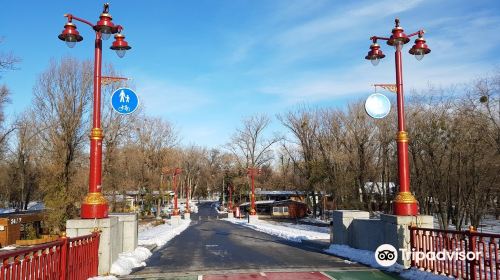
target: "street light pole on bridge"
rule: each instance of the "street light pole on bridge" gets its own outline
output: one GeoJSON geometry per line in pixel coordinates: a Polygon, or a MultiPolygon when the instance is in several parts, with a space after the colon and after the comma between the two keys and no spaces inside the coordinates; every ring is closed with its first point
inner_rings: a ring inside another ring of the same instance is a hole
{"type": "Polygon", "coordinates": [[[398,132],[396,137],[398,154],[398,166],[400,185],[399,191],[394,200],[394,215],[414,216],[418,214],[418,202],[410,191],[410,175],[408,149],[408,144],[409,138],[405,128],[404,101],[403,90],[402,49],[404,45],[410,41],[410,37],[418,36],[413,46],[409,51],[410,54],[415,55],[416,59],[420,61],[423,57],[431,51],[428,47],[423,36],[426,31],[420,30],[408,35],[405,34],[403,28],[399,26],[399,19],[395,19],[395,26],[392,30],[392,34],[389,38],[384,37],[373,36],[369,39],[373,42],[365,59],[370,60],[375,67],[381,59],[385,57],[376,41],[381,40],[387,41],[387,44],[395,47],[396,88],[397,98],[398,132]]]}
{"type": "Polygon", "coordinates": [[[120,58],[124,56],[126,51],[132,49],[125,40],[125,36],[121,34],[123,27],[112,22],[112,18],[109,12],[109,4],[104,4],[104,9],[95,25],[87,20],[77,17],[71,14],[65,14],[67,21],[62,32],[58,37],[60,40],[65,41],[69,48],[73,48],[77,42],[83,41],[83,37],[78,32],[73,20],[87,24],[94,30],[96,35],[95,42],[94,59],[95,57],[94,70],[93,112],[92,124],[93,124],[90,135],[90,160],[89,183],[89,191],[81,206],[81,218],[85,219],[104,218],[108,218],[108,203],[106,199],[102,194],[101,178],[102,170],[102,139],[104,138],[103,131],[101,127],[101,90],[102,46],[102,39],[107,40],[111,34],[115,34],[115,40],[109,49],[115,50],[120,58]]]}
{"type": "Polygon", "coordinates": [[[254,177],[259,174],[261,174],[261,170],[262,169],[253,167],[247,169],[247,176],[248,174],[251,178],[251,208],[249,214],[252,215],[252,216],[257,214],[256,210],[255,201],[255,194],[254,177]]]}

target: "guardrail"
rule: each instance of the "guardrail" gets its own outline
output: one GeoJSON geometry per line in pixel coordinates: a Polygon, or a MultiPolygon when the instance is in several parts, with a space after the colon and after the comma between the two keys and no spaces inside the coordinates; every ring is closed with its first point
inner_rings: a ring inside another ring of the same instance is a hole
{"type": "Polygon", "coordinates": [[[484,233],[480,233],[471,228],[466,231],[443,230],[426,228],[422,228],[410,226],[410,242],[412,254],[411,266],[437,274],[449,276],[462,279],[500,280],[500,234],[484,233]],[[414,258],[419,252],[422,257],[425,253],[425,258],[414,258]],[[427,256],[435,256],[431,259],[427,256]]]}
{"type": "Polygon", "coordinates": [[[97,276],[98,270],[98,253],[100,233],[96,231],[91,234],[74,238],[67,238],[65,235],[56,241],[32,247],[3,252],[0,253],[0,280],[32,280],[36,279],[51,280],[74,280],[87,279],[90,277],[97,276]]]}

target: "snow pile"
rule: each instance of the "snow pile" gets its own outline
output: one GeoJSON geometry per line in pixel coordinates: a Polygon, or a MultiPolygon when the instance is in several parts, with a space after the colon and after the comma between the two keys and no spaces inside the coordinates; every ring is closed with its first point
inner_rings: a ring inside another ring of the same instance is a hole
{"type": "Polygon", "coordinates": [[[396,264],[390,267],[386,268],[379,265],[378,264],[375,259],[375,255],[373,251],[356,249],[350,247],[346,245],[342,245],[332,244],[329,248],[325,250],[325,252],[348,259],[352,261],[360,263],[379,269],[384,269],[391,272],[400,272],[403,268],[403,266],[396,264]]]}
{"type": "MultiPolygon", "coordinates": [[[[128,252],[120,253],[118,258],[112,265],[110,271],[111,274],[120,275],[126,275],[131,273],[133,269],[137,267],[146,266],[145,260],[147,260],[152,254],[149,249],[140,246],[143,245],[153,245],[162,246],[186,229],[189,225],[191,221],[189,220],[181,220],[178,225],[171,225],[167,223],[154,227],[148,227],[152,225],[147,225],[143,227],[141,232],[139,232],[138,241],[139,246],[132,252],[128,252]]],[[[116,278],[94,278],[97,279],[118,279],[116,278]]]]}
{"type": "MultiPolygon", "coordinates": [[[[485,215],[481,220],[478,228],[477,229],[478,232],[483,233],[491,233],[495,234],[499,232],[500,232],[500,220],[494,219],[496,218],[492,215],[485,215]]],[[[434,217],[434,228],[439,229],[440,227],[439,218],[436,214],[434,217]]],[[[456,230],[456,226],[450,223],[448,226],[448,230],[456,230]]],[[[470,225],[463,225],[461,230],[463,231],[468,230],[468,229],[470,225]]]]}
{"type": "Polygon", "coordinates": [[[0,214],[5,213],[12,213],[16,211],[16,209],[12,208],[0,208],[0,214]]]}
{"type": "Polygon", "coordinates": [[[193,205],[190,204],[191,212],[192,213],[198,213],[198,207],[196,203],[191,204],[193,205]]]}
{"type": "Polygon", "coordinates": [[[148,230],[154,227],[154,226],[153,222],[148,222],[150,223],[142,224],[138,225],[138,232],[140,233],[144,231],[148,230]]]}
{"type": "Polygon", "coordinates": [[[27,209],[28,210],[44,210],[45,208],[44,202],[34,201],[33,202],[29,202],[27,209]]]}
{"type": "MultiPolygon", "coordinates": [[[[301,230],[311,231],[323,233],[328,233],[329,235],[329,227],[320,226],[314,225],[298,224],[281,222],[267,221],[265,222],[267,222],[274,225],[281,225],[289,228],[293,228],[301,230]]],[[[325,239],[329,239],[329,236],[328,238],[325,239]]]]}
{"type": "Polygon", "coordinates": [[[426,272],[413,268],[405,270],[403,266],[399,264],[396,264],[389,267],[382,267],[376,262],[374,252],[366,250],[363,250],[352,248],[346,245],[339,245],[333,244],[324,252],[338,256],[349,259],[351,261],[361,263],[377,269],[384,270],[390,272],[399,273],[399,276],[406,279],[425,280],[448,280],[451,278],[444,276],[438,275],[428,272],[426,272]]]}
{"type": "Polygon", "coordinates": [[[128,252],[120,253],[118,259],[111,265],[110,273],[118,275],[126,275],[131,273],[133,268],[137,267],[146,266],[146,264],[144,261],[152,255],[150,251],[143,247],[138,247],[132,252],[128,252]]]}
{"type": "Polygon", "coordinates": [[[276,224],[272,224],[268,222],[260,220],[253,221],[249,224],[246,220],[224,219],[224,220],[247,227],[251,228],[258,231],[264,232],[268,234],[276,236],[292,241],[296,242],[300,242],[304,240],[329,239],[330,237],[329,233],[322,232],[318,232],[318,226],[298,225],[293,226],[299,226],[300,228],[289,226],[293,224],[280,225],[276,224]]]}
{"type": "Polygon", "coordinates": [[[185,230],[189,225],[191,221],[189,220],[180,220],[179,224],[174,226],[167,223],[151,228],[140,233],[138,239],[138,245],[152,245],[156,244],[158,246],[162,246],[164,245],[173,238],[185,230]]]}
{"type": "Polygon", "coordinates": [[[327,221],[322,220],[318,217],[319,218],[308,217],[306,217],[299,220],[305,222],[309,223],[318,224],[328,225],[330,223],[327,221]]]}

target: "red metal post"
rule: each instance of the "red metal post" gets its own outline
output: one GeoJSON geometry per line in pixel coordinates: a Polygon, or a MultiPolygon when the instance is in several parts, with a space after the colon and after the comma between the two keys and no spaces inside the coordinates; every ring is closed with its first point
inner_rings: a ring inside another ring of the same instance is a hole
{"type": "Polygon", "coordinates": [[[249,214],[252,215],[256,215],[255,198],[255,194],[254,177],[256,169],[254,168],[250,168],[249,167],[248,172],[251,177],[251,208],[249,214]]]}
{"type": "MultiPolygon", "coordinates": [[[[469,252],[477,252],[476,240],[476,236],[474,234],[475,230],[473,226],[470,226],[468,231],[467,234],[469,238],[469,252]]],[[[472,280],[476,280],[477,278],[477,267],[476,269],[477,260],[475,259],[471,261],[470,261],[469,265],[470,265],[469,275],[469,279],[472,280]]]]}
{"type": "Polygon", "coordinates": [[[60,280],[66,280],[67,276],[67,263],[68,255],[67,257],[68,247],[68,239],[65,232],[63,232],[61,239],[63,241],[61,246],[60,256],[60,280]]]}
{"type": "Polygon", "coordinates": [[[177,185],[176,178],[177,177],[175,173],[173,177],[174,197],[174,206],[173,215],[176,216],[179,214],[178,205],[177,185]]]}
{"type": "MultiPolygon", "coordinates": [[[[401,50],[404,44],[410,42],[410,37],[418,35],[419,37],[412,48],[409,52],[414,55],[422,55],[430,53],[430,50],[425,43],[425,41],[422,37],[424,32],[423,30],[406,35],[403,29],[399,25],[399,19],[395,19],[395,28],[392,29],[392,34],[389,38],[385,37],[372,36],[370,39],[374,43],[370,46],[370,50],[365,58],[372,61],[376,65],[380,59],[385,57],[376,41],[381,40],[387,41],[387,44],[396,47],[395,56],[396,86],[397,100],[398,132],[396,137],[398,153],[398,171],[400,183],[399,191],[394,200],[394,215],[409,216],[418,215],[418,203],[414,196],[410,193],[410,175],[408,149],[408,135],[405,129],[404,106],[402,58],[401,50]]],[[[380,86],[387,86],[385,83],[380,86]]]]}
{"type": "MultiPolygon", "coordinates": [[[[102,162],[102,147],[103,131],[101,127],[101,87],[102,47],[102,32],[109,34],[119,33],[115,35],[115,40],[111,49],[118,51],[118,55],[122,57],[125,51],[131,48],[120,33],[123,28],[119,25],[114,25],[111,21],[111,17],[109,14],[109,4],[105,4],[103,12],[100,16],[100,19],[96,25],[84,19],[75,16],[71,14],[63,15],[68,18],[65,28],[58,38],[64,41],[75,43],[83,39],[76,30],[76,26],[71,22],[74,20],[79,21],[88,25],[94,30],[96,35],[95,42],[94,84],[93,99],[93,117],[92,115],[93,124],[90,135],[90,159],[89,182],[89,192],[82,202],[80,215],[82,219],[108,218],[108,202],[102,194],[101,184],[102,162]]],[[[114,78],[117,79],[125,79],[123,78],[114,78]]]]}
{"type": "Polygon", "coordinates": [[[85,219],[102,218],[108,218],[108,202],[102,194],[101,186],[102,158],[102,147],[103,131],[101,127],[101,76],[102,54],[102,41],[100,32],[96,32],[95,47],[94,83],[93,104],[93,127],[90,136],[90,161],[89,184],[89,192],[86,197],[85,197],[81,207],[81,218],[85,219]]]}
{"type": "Polygon", "coordinates": [[[93,270],[92,275],[96,276],[98,275],[99,257],[100,236],[101,232],[99,230],[95,229],[94,234],[93,247],[92,254],[93,258],[93,262],[92,264],[93,270]]]}
{"type": "Polygon", "coordinates": [[[403,84],[401,45],[396,48],[395,57],[396,75],[397,97],[398,123],[398,132],[396,137],[398,153],[398,166],[400,185],[399,192],[394,201],[394,215],[410,216],[418,215],[417,201],[410,191],[410,175],[408,151],[408,142],[409,140],[407,132],[405,130],[404,107],[403,84]]]}
{"type": "Polygon", "coordinates": [[[177,182],[177,175],[181,173],[181,169],[180,168],[176,168],[174,172],[173,178],[174,196],[174,210],[172,215],[175,216],[179,215],[178,203],[178,199],[177,182]]]}
{"type": "Polygon", "coordinates": [[[190,186],[188,185],[185,187],[187,188],[186,197],[186,206],[185,213],[190,213],[189,202],[190,190],[190,186]]]}
{"type": "Polygon", "coordinates": [[[229,191],[229,200],[228,204],[229,212],[232,212],[232,206],[233,208],[232,201],[232,186],[230,183],[228,187],[229,191]]]}

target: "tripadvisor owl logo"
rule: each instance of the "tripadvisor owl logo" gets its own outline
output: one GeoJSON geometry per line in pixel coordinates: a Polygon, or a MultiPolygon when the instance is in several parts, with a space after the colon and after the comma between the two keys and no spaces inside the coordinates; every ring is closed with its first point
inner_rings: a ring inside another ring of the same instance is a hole
{"type": "MultiPolygon", "coordinates": [[[[400,248],[401,260],[406,261],[412,260],[413,261],[420,262],[424,260],[435,261],[446,261],[450,260],[453,261],[457,260],[462,261],[466,260],[470,262],[475,260],[479,260],[483,252],[475,252],[462,250],[459,248],[450,251],[445,249],[437,251],[430,251],[428,252],[418,251],[414,248],[408,250],[405,248],[400,248]]],[[[395,247],[389,244],[382,244],[375,250],[374,256],[377,263],[381,266],[386,267],[394,265],[397,261],[398,257],[398,252],[395,247]]]]}
{"type": "Polygon", "coordinates": [[[375,254],[375,259],[378,264],[385,267],[391,266],[395,264],[398,258],[398,254],[396,248],[389,244],[382,244],[376,249],[375,254]]]}

